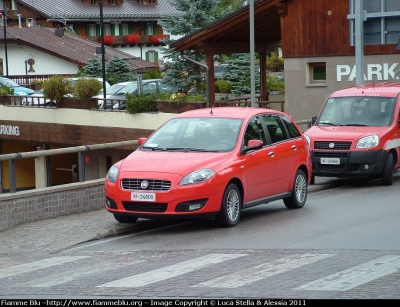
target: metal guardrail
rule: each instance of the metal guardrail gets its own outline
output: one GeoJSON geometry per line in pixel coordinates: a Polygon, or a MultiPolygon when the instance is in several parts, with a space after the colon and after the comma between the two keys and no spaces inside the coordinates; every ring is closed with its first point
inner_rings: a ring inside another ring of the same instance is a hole
{"type": "Polygon", "coordinates": [[[9,170],[10,190],[11,194],[16,192],[16,178],[15,163],[17,159],[32,158],[38,158],[38,157],[54,155],[71,153],[78,152],[78,166],[79,182],[85,182],[84,157],[82,152],[93,150],[97,150],[118,147],[138,144],[137,140],[129,140],[131,141],[126,141],[109,143],[78,146],[65,148],[46,150],[41,150],[29,152],[17,153],[6,154],[0,155],[0,161],[9,161],[9,170]]]}

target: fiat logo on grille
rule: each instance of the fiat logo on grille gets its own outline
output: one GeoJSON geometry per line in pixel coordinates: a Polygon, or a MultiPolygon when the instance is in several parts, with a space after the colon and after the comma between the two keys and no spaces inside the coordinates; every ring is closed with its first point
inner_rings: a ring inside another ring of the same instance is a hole
{"type": "Polygon", "coordinates": [[[149,185],[149,182],[146,180],[145,180],[141,182],[141,188],[143,189],[147,189],[149,185]]]}
{"type": "Polygon", "coordinates": [[[335,147],[335,144],[333,143],[329,143],[328,147],[329,145],[329,149],[330,147],[331,149],[335,147]]]}

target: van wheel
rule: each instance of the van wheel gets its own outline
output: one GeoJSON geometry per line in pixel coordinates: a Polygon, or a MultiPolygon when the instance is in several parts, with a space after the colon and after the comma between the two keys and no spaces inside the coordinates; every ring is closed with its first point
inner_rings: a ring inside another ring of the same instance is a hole
{"type": "Polygon", "coordinates": [[[305,174],[302,170],[299,169],[296,174],[295,177],[291,194],[291,196],[283,199],[285,206],[289,209],[293,209],[302,208],[305,204],[307,196],[307,178],[305,174]]]}
{"type": "Polygon", "coordinates": [[[125,215],[114,214],[114,218],[120,223],[134,223],[136,222],[138,218],[136,217],[125,216],[125,215]]]}
{"type": "Polygon", "coordinates": [[[217,223],[222,227],[231,227],[236,226],[239,220],[241,211],[242,204],[241,195],[239,190],[235,184],[230,184],[226,189],[223,196],[221,207],[220,211],[216,217],[217,223]]]}
{"type": "Polygon", "coordinates": [[[383,170],[381,177],[381,184],[384,185],[392,185],[393,179],[393,157],[392,153],[388,153],[383,170]]]}

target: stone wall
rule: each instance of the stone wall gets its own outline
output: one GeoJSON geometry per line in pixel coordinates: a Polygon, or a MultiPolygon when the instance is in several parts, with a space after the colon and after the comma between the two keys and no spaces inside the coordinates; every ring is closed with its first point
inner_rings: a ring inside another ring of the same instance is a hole
{"type": "Polygon", "coordinates": [[[19,224],[41,220],[66,215],[104,208],[104,179],[91,180],[93,181],[80,182],[39,189],[23,191],[15,193],[0,194],[0,232],[11,228],[19,224]]]}

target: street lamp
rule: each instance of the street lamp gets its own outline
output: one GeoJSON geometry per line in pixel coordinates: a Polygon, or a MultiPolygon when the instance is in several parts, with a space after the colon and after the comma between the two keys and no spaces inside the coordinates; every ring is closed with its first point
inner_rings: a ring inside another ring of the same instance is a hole
{"type": "Polygon", "coordinates": [[[103,13],[103,1],[101,0],[99,1],[100,13],[100,24],[101,44],[102,64],[102,69],[103,89],[103,109],[106,109],[106,100],[105,102],[106,94],[106,89],[105,70],[105,56],[104,37],[104,32],[103,13]]]}
{"type": "Polygon", "coordinates": [[[4,9],[2,12],[3,23],[4,37],[5,56],[5,58],[6,77],[8,77],[8,63],[7,46],[7,40],[6,35],[7,37],[6,27],[7,19],[7,15],[9,11],[9,9],[5,7],[5,1],[4,4],[4,9]]]}

